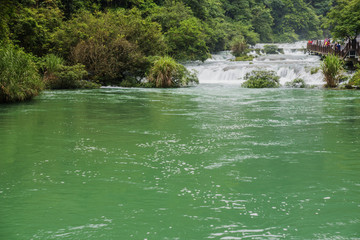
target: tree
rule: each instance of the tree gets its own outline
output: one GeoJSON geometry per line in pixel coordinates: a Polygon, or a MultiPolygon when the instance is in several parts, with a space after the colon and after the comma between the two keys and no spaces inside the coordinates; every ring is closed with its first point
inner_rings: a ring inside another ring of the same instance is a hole
{"type": "Polygon", "coordinates": [[[333,36],[333,37],[341,39],[352,39],[356,38],[356,36],[360,34],[360,0],[338,0],[336,6],[329,11],[328,16],[327,14],[328,19],[324,26],[329,28],[333,36]]]}
{"type": "Polygon", "coordinates": [[[80,14],[75,18],[69,21],[57,30],[53,36],[54,52],[59,54],[72,64],[79,63],[83,64],[90,73],[92,78],[106,84],[117,83],[127,78],[138,79],[144,77],[150,62],[145,57],[164,53],[166,48],[160,28],[159,24],[142,19],[138,9],[134,9],[129,11],[123,10],[111,11],[107,13],[98,13],[94,15],[88,12],[84,12],[80,14]]]}
{"type": "Polygon", "coordinates": [[[271,28],[273,24],[273,18],[271,15],[270,9],[266,8],[264,7],[266,6],[256,6],[252,11],[252,18],[251,22],[254,29],[259,35],[260,37],[260,41],[265,42],[272,42],[273,38],[272,37],[272,30],[271,28]]]}
{"type": "Polygon", "coordinates": [[[196,17],[202,20],[205,20],[209,18],[208,6],[209,4],[207,0],[182,0],[185,4],[191,8],[194,13],[195,17],[196,17]]]}
{"type": "Polygon", "coordinates": [[[181,22],[185,20],[189,19],[193,17],[193,14],[190,8],[183,3],[181,2],[167,2],[164,6],[153,9],[151,15],[148,17],[153,21],[158,23],[162,26],[162,30],[163,32],[164,33],[175,27],[179,27],[181,22]]]}
{"type": "Polygon", "coordinates": [[[54,30],[62,24],[62,19],[63,15],[59,9],[56,5],[48,4],[50,5],[44,5],[40,7],[22,8],[18,8],[16,16],[12,19],[10,24],[12,33],[11,38],[15,43],[24,48],[27,52],[31,52],[37,56],[41,56],[47,53],[49,47],[51,35],[54,30]]]}
{"type": "Polygon", "coordinates": [[[206,45],[205,38],[201,24],[199,20],[194,17],[187,20],[182,21],[179,27],[174,27],[169,30],[166,34],[167,39],[169,47],[169,51],[170,55],[174,56],[178,60],[198,60],[205,61],[209,56],[209,51],[206,45]]]}
{"type": "Polygon", "coordinates": [[[0,42],[3,41],[8,41],[10,36],[10,30],[9,25],[10,19],[12,19],[14,15],[14,9],[15,11],[17,5],[17,1],[5,0],[1,0],[0,15],[0,42]]]}
{"type": "Polygon", "coordinates": [[[59,4],[59,6],[61,9],[66,19],[71,19],[72,16],[80,11],[86,10],[89,11],[99,10],[101,6],[103,6],[110,3],[112,1],[110,0],[58,0],[59,4]]]}
{"type": "Polygon", "coordinates": [[[335,0],[305,0],[305,2],[309,4],[315,9],[315,13],[319,16],[324,16],[328,13],[331,8],[334,1],[335,0]]]}
{"type": "Polygon", "coordinates": [[[223,3],[225,12],[225,16],[237,21],[249,21],[251,18],[251,6],[252,0],[244,0],[238,1],[240,0],[224,0],[223,3]]]}
{"type": "Polygon", "coordinates": [[[273,30],[275,35],[277,35],[277,41],[285,42],[288,41],[292,41],[300,39],[307,39],[316,38],[321,35],[320,24],[319,18],[315,13],[313,8],[307,4],[302,0],[273,0],[269,5],[271,9],[271,14],[274,20],[274,25],[273,30]]]}

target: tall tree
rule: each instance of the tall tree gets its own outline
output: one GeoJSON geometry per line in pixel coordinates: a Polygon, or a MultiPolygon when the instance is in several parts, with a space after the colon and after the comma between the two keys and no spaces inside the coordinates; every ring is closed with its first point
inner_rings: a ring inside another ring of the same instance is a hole
{"type": "Polygon", "coordinates": [[[305,2],[309,4],[315,9],[315,13],[319,16],[324,16],[328,13],[332,6],[334,1],[332,0],[305,0],[305,2]]]}
{"type": "Polygon", "coordinates": [[[259,5],[261,6],[257,6],[252,9],[252,18],[251,22],[254,29],[260,36],[260,41],[265,42],[272,42],[273,39],[272,36],[273,16],[272,18],[270,10],[263,5],[259,5]]]}
{"type": "Polygon", "coordinates": [[[324,26],[329,28],[334,37],[337,38],[353,39],[360,34],[360,0],[338,0],[336,6],[329,11],[328,15],[328,19],[324,26]]]}
{"type": "Polygon", "coordinates": [[[10,34],[10,30],[9,23],[12,18],[14,18],[14,12],[19,6],[19,1],[15,0],[0,0],[0,26],[0,42],[3,41],[9,40],[10,34]]]}

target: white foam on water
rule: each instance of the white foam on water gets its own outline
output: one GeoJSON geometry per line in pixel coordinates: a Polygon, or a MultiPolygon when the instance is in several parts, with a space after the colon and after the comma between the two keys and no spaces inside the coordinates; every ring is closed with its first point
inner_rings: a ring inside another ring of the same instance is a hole
{"type": "MultiPolygon", "coordinates": [[[[324,84],[322,75],[319,70],[316,74],[311,74],[311,69],[320,66],[320,57],[309,55],[304,50],[306,46],[306,42],[296,42],[298,43],[286,44],[274,44],[276,45],[284,50],[284,54],[278,54],[262,55],[256,58],[252,62],[246,61],[241,62],[230,61],[234,58],[228,50],[214,55],[203,63],[199,62],[194,62],[186,64],[188,69],[197,71],[200,84],[204,83],[225,84],[242,84],[247,73],[249,73],[254,70],[263,70],[274,71],[280,78],[280,82],[283,86],[287,82],[293,81],[294,79],[299,78],[303,79],[307,84],[312,85],[319,86],[324,84]]],[[[262,49],[267,44],[258,44],[254,47],[262,49]]]]}

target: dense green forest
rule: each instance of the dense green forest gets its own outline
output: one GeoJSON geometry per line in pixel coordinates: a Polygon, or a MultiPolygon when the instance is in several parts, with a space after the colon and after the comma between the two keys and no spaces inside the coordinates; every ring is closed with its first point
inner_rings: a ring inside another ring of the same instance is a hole
{"type": "Polygon", "coordinates": [[[82,41],[87,41],[95,36],[99,38],[103,37],[94,32],[103,26],[107,29],[101,29],[104,35],[120,34],[130,43],[144,49],[139,49],[141,53],[148,55],[160,50],[180,60],[203,60],[208,57],[208,53],[227,49],[234,37],[243,36],[248,44],[253,44],[259,42],[290,42],[298,40],[322,37],[323,32],[321,28],[322,19],[333,5],[332,0],[240,0],[180,0],[176,1],[166,0],[71,0],[1,0],[0,40],[10,40],[37,56],[42,56],[50,52],[54,52],[68,59],[73,48],[82,41]]]}
{"type": "MultiPolygon", "coordinates": [[[[57,0],[0,0],[0,42],[3,50],[20,51],[24,54],[30,54],[30,62],[38,67],[40,75],[45,79],[45,86],[52,88],[69,88],[83,86],[82,84],[67,84],[75,79],[82,79],[85,71],[89,74],[85,77],[93,82],[107,85],[112,84],[128,86],[139,84],[144,77],[148,76],[155,64],[161,62],[166,66],[172,66],[172,58],[180,62],[191,60],[205,61],[211,53],[229,49],[239,41],[251,45],[260,42],[292,42],[297,40],[322,38],[330,35],[329,31],[322,28],[331,26],[326,16],[331,16],[331,9],[346,2],[359,2],[354,0],[195,0],[57,0]],[[66,70],[70,73],[65,76],[62,72],[66,70]]],[[[157,76],[166,76],[170,78],[181,78],[178,83],[193,79],[192,74],[177,65],[172,72],[159,72],[157,76]]],[[[332,19],[337,15],[333,13],[332,19]]]]}

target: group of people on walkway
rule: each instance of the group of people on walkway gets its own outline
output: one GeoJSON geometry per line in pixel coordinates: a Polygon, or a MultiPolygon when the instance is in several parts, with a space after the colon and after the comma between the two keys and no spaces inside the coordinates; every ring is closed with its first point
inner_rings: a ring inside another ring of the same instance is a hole
{"type": "Polygon", "coordinates": [[[341,46],[339,42],[331,43],[330,39],[326,38],[325,37],[324,41],[320,40],[314,40],[316,41],[310,40],[309,39],[308,44],[320,46],[330,47],[337,51],[340,51],[341,50],[341,46]]]}

